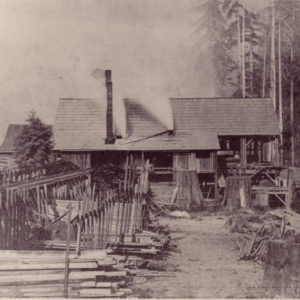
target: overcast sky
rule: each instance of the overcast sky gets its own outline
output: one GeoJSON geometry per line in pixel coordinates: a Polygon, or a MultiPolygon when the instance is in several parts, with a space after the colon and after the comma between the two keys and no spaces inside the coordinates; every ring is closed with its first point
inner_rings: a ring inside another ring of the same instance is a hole
{"type": "Polygon", "coordinates": [[[128,97],[136,98],[148,105],[168,123],[167,97],[204,97],[215,96],[213,84],[210,79],[211,72],[209,60],[204,56],[201,71],[195,67],[199,56],[199,50],[195,46],[197,37],[192,35],[196,23],[199,19],[199,14],[195,10],[203,0],[0,0],[0,113],[0,143],[3,139],[8,123],[24,123],[28,112],[34,109],[45,123],[53,124],[58,99],[62,97],[89,97],[104,98],[103,79],[101,70],[111,68],[114,86],[115,112],[120,113],[118,102],[122,99],[128,97]]]}

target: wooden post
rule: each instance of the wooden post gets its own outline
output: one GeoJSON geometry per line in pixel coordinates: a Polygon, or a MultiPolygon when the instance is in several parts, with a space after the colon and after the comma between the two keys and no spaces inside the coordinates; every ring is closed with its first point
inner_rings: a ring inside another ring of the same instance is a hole
{"type": "Polygon", "coordinates": [[[242,172],[243,173],[244,173],[247,167],[247,157],[246,142],[246,138],[241,138],[240,141],[240,165],[242,172]]]}
{"type": "Polygon", "coordinates": [[[277,137],[276,136],[274,141],[275,155],[275,163],[274,161],[275,166],[279,166],[280,164],[280,162],[281,158],[280,160],[279,144],[279,138],[277,137]]]}
{"type": "Polygon", "coordinates": [[[219,203],[218,202],[219,195],[218,186],[218,165],[217,156],[216,152],[213,153],[214,167],[214,181],[215,185],[214,183],[215,195],[215,206],[218,206],[219,203]]]}
{"type": "Polygon", "coordinates": [[[40,198],[39,190],[39,186],[36,187],[37,199],[36,197],[37,201],[38,215],[38,221],[40,221],[40,215],[41,211],[40,198]]]}
{"type": "Polygon", "coordinates": [[[292,169],[288,169],[288,188],[287,199],[285,199],[286,209],[291,209],[291,207],[293,199],[292,200],[293,196],[293,171],[292,169]]]}
{"type": "Polygon", "coordinates": [[[68,288],[69,270],[69,258],[70,240],[70,234],[71,220],[71,216],[72,204],[71,201],[68,205],[68,211],[67,228],[66,247],[65,266],[65,271],[64,290],[64,297],[67,298],[68,296],[68,288]]]}

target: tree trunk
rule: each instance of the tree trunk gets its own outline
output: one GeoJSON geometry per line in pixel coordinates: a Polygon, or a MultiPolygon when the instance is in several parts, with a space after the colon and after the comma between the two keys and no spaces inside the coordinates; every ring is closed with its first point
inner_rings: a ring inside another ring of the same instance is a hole
{"type": "Polygon", "coordinates": [[[267,35],[265,31],[264,47],[263,50],[263,66],[262,83],[262,92],[261,94],[264,99],[265,96],[265,90],[266,74],[266,63],[267,47],[267,35]]]}
{"type": "Polygon", "coordinates": [[[242,97],[245,98],[246,96],[246,88],[245,86],[246,80],[245,59],[245,14],[244,1],[242,4],[242,97]]]}
{"type": "Polygon", "coordinates": [[[272,0],[272,9],[271,28],[271,85],[270,96],[273,100],[274,111],[275,110],[276,112],[276,105],[277,107],[276,100],[276,70],[275,51],[275,7],[274,0],[272,0]]]}
{"type": "Polygon", "coordinates": [[[284,241],[276,240],[268,243],[267,259],[265,268],[264,279],[264,286],[271,295],[279,295],[293,298],[295,297],[299,299],[300,295],[300,243],[288,243],[284,241]]]}
{"type": "Polygon", "coordinates": [[[240,11],[238,7],[237,18],[237,36],[238,54],[238,87],[239,93],[241,90],[241,48],[240,31],[240,11]]]}
{"type": "Polygon", "coordinates": [[[282,147],[283,143],[283,117],[282,90],[282,79],[281,60],[281,24],[279,21],[278,28],[278,90],[279,110],[279,117],[280,137],[280,163],[282,166],[283,162],[283,151],[282,147]]]}
{"type": "MultiPolygon", "coordinates": [[[[291,134],[291,165],[295,167],[295,142],[294,113],[294,73],[292,70],[292,73],[290,77],[290,114],[291,134]]],[[[292,38],[291,45],[290,62],[292,67],[293,67],[294,61],[294,10],[292,10],[292,38]]]]}
{"type": "Polygon", "coordinates": [[[250,14],[250,28],[251,32],[250,39],[250,46],[249,44],[250,49],[249,54],[250,72],[250,76],[249,80],[250,84],[250,91],[252,98],[254,95],[253,96],[254,92],[253,73],[253,53],[252,36],[253,32],[252,23],[252,18],[250,14]]]}

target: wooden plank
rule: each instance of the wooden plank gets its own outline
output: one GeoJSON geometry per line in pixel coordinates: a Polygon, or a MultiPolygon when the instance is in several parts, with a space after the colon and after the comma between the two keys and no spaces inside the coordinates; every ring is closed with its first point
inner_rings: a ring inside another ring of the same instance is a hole
{"type": "Polygon", "coordinates": [[[71,179],[90,174],[91,170],[89,169],[87,170],[74,172],[69,174],[57,175],[46,176],[37,180],[27,180],[29,181],[25,183],[23,182],[17,182],[9,184],[3,185],[2,188],[15,188],[17,187],[22,188],[26,187],[30,188],[35,187],[38,185],[48,184],[52,184],[61,181],[69,180],[71,179]]]}
{"type": "MultiPolygon", "coordinates": [[[[0,261],[1,262],[0,267],[0,271],[17,270],[65,270],[65,262],[61,261],[62,262],[56,262],[54,261],[46,263],[41,262],[40,263],[32,261],[20,261],[10,263],[2,262],[0,261]]],[[[82,269],[80,268],[89,269],[94,269],[98,266],[97,262],[86,261],[86,262],[82,261],[84,262],[70,262],[69,265],[69,269],[82,269]]]]}
{"type": "MultiPolygon", "coordinates": [[[[48,250],[43,251],[33,250],[34,251],[24,250],[0,250],[0,258],[3,259],[33,259],[37,260],[42,259],[64,259],[65,257],[65,252],[63,251],[46,251],[48,250]]],[[[70,258],[73,259],[77,258],[84,259],[100,259],[107,258],[107,252],[104,250],[93,250],[89,251],[82,251],[80,257],[79,257],[74,253],[70,253],[70,258]]]]}
{"type": "MultiPolygon", "coordinates": [[[[57,282],[64,282],[65,275],[63,273],[59,274],[40,274],[39,276],[26,274],[22,275],[16,275],[0,276],[0,286],[9,285],[24,285],[36,283],[57,282]]],[[[72,271],[69,275],[69,281],[73,281],[95,279],[96,276],[100,276],[105,278],[116,277],[122,277],[127,275],[125,271],[114,271],[110,272],[102,271],[90,271],[80,272],[72,271]]]]}
{"type": "Polygon", "coordinates": [[[68,207],[68,211],[67,228],[66,246],[65,259],[65,269],[64,288],[64,297],[68,298],[68,288],[69,270],[69,260],[70,242],[71,217],[72,203],[69,203],[68,207]]]}

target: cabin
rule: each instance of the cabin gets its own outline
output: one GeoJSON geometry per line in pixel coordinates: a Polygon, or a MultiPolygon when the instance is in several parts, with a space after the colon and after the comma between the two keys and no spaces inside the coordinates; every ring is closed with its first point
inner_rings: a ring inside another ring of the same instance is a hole
{"type": "Polygon", "coordinates": [[[4,170],[2,169],[6,167],[12,169],[16,168],[15,155],[15,148],[14,144],[16,138],[22,130],[25,125],[19,124],[9,124],[8,128],[7,129],[6,134],[2,143],[0,146],[0,170],[4,170]]]}

